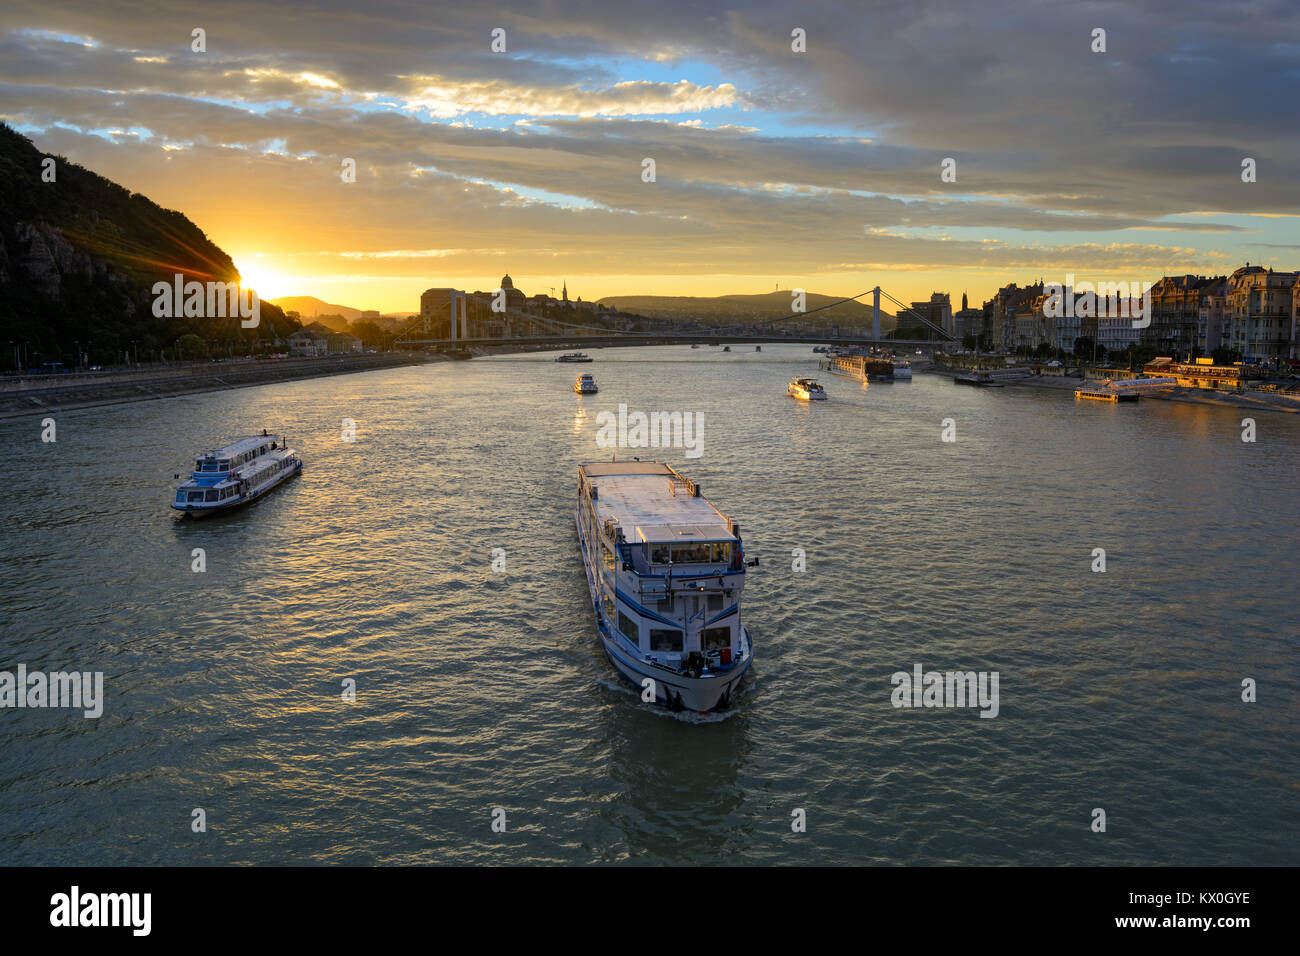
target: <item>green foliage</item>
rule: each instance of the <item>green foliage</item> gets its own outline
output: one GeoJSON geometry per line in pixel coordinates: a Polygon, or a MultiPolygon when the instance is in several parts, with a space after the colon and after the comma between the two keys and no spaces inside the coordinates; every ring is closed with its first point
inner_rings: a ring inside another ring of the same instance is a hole
{"type": "Polygon", "coordinates": [[[180,337],[176,343],[180,358],[190,361],[200,360],[208,357],[208,347],[206,342],[197,335],[190,333],[180,337]]]}
{"type": "Polygon", "coordinates": [[[384,345],[385,334],[381,327],[371,320],[360,320],[351,324],[351,334],[360,340],[366,348],[381,349],[384,345]]]}

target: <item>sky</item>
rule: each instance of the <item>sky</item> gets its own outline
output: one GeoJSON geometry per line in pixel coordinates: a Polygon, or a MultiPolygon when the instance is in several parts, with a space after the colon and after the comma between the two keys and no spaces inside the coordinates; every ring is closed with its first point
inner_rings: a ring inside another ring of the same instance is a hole
{"type": "Polygon", "coordinates": [[[386,3],[6,2],[0,12],[0,117],[37,143],[186,215],[231,256],[262,298],[307,294],[355,308],[414,313],[425,287],[494,290],[506,272],[525,293],[567,290],[588,300],[626,295],[718,295],[794,288],[847,297],[877,286],[908,302],[942,290],[977,305],[1008,281],[1149,281],[1166,274],[1225,274],[1246,262],[1287,270],[1300,267],[1300,5],[1291,0],[1108,2],[755,2],[728,6],[687,2],[386,3]],[[1243,160],[1254,160],[1255,182],[1243,182],[1243,160]]]}

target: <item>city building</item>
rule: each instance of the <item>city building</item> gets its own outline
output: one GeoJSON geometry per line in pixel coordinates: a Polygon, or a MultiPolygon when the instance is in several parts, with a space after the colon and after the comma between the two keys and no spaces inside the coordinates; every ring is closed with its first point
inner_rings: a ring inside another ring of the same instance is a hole
{"type": "Polygon", "coordinates": [[[1150,289],[1151,307],[1151,324],[1142,331],[1141,342],[1153,345],[1163,354],[1186,355],[1199,344],[1199,327],[1202,296],[1224,279],[1187,274],[1182,276],[1165,276],[1158,280],[1150,289]]]}
{"type": "Polygon", "coordinates": [[[1233,273],[1227,280],[1228,347],[1239,351],[1246,360],[1271,363],[1295,356],[1296,346],[1295,289],[1300,272],[1277,272],[1248,264],[1233,273]]]}

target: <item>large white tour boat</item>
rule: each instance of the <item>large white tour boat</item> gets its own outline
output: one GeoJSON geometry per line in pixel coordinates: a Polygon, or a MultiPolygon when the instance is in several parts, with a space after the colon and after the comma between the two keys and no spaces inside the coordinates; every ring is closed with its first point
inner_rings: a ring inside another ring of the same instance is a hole
{"type": "Polygon", "coordinates": [[[301,471],[302,463],[297,451],[288,447],[287,439],[270,435],[264,430],[261,436],[243,438],[222,448],[205,452],[195,460],[195,468],[189,479],[179,484],[171,508],[196,517],[230,509],[254,500],[301,471]]]}
{"type": "Polygon", "coordinates": [[[746,566],[738,523],[722,514],[700,494],[700,486],[665,463],[631,460],[583,463],[579,467],[578,501],[575,518],[590,596],[604,650],[617,670],[643,692],[653,685],[655,699],[671,708],[706,712],[728,706],[752,661],[753,643],[741,620],[740,606],[746,566]]]}

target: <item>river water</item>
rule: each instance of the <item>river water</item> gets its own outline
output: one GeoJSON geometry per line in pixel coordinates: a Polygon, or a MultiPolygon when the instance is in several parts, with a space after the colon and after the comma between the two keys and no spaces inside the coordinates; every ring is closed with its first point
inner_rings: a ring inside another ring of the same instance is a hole
{"type": "Polygon", "coordinates": [[[1256,442],[1242,442],[1242,411],[1149,400],[1123,406],[1075,401],[1068,391],[960,388],[937,376],[884,386],[824,375],[831,401],[809,406],[784,394],[792,373],[818,374],[809,346],[770,345],[763,350],[671,347],[599,350],[590,366],[554,364],[552,354],[478,359],[59,413],[55,443],[41,441],[41,416],[0,421],[4,452],[0,669],[103,671],[105,703],[100,719],[61,709],[0,709],[0,862],[12,864],[417,863],[1295,864],[1300,843],[1296,573],[1300,417],[1258,412],[1256,442]],[[752,556],[742,612],[758,646],[742,699],[724,717],[678,717],[642,703],[600,654],[572,524],[578,461],[609,457],[596,443],[597,415],[623,403],[634,410],[694,412],[704,420],[702,452],[626,450],[674,463],[740,523],[752,556]],[[287,429],[306,461],[304,474],[246,510],[202,521],[177,521],[167,507],[174,479],[196,452],[261,428],[287,429]],[[891,674],[923,670],[998,672],[999,709],[991,720],[974,708],[895,708],[891,674]],[[601,393],[579,398],[569,387],[578,371],[593,371],[601,393]],[[1242,702],[1244,678],[1257,681],[1257,702],[1242,702]],[[1092,831],[1095,807],[1106,811],[1106,832],[1092,831]]]}

